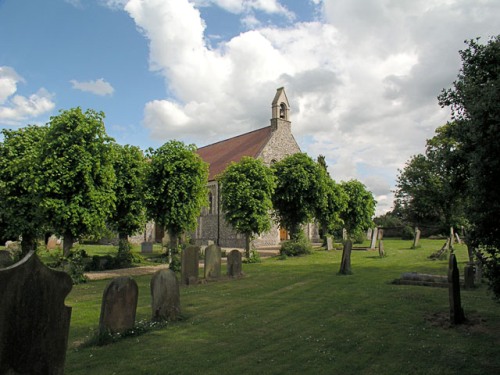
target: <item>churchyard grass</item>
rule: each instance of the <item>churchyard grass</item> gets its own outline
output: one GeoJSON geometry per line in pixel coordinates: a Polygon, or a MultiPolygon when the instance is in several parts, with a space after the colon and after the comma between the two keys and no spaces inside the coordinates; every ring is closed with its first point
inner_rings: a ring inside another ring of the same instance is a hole
{"type": "MultiPolygon", "coordinates": [[[[448,289],[442,288],[390,284],[403,273],[412,271],[446,275],[448,261],[431,261],[427,257],[442,246],[445,240],[422,240],[420,249],[411,250],[412,241],[384,240],[386,257],[380,258],[377,251],[353,250],[351,260],[353,275],[338,275],[342,252],[318,250],[307,256],[282,260],[275,258],[266,259],[261,263],[243,265],[244,278],[211,282],[181,288],[182,320],[138,336],[128,337],[106,346],[81,347],[97,331],[102,293],[109,280],[93,281],[74,287],[66,302],[73,310],[66,364],[66,374],[313,374],[500,374],[500,305],[492,300],[485,285],[471,291],[462,290],[462,304],[471,324],[451,328],[448,323],[448,289]]],[[[151,316],[149,283],[152,276],[135,277],[139,287],[137,320],[149,320],[151,316]]],[[[467,258],[466,246],[455,246],[461,274],[467,258]]]]}

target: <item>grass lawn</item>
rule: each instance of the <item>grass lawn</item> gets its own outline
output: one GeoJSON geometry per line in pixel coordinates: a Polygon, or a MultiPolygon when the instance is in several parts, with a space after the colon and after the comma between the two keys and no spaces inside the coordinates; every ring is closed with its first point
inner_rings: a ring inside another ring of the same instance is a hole
{"type": "MultiPolygon", "coordinates": [[[[94,333],[98,325],[102,293],[109,280],[92,282],[75,286],[65,303],[73,308],[66,364],[66,374],[351,374],[500,374],[500,305],[492,300],[484,285],[472,291],[462,291],[462,302],[466,315],[474,324],[451,328],[448,323],[448,290],[443,288],[392,285],[391,281],[405,272],[413,271],[446,275],[448,261],[431,261],[426,257],[442,246],[444,241],[422,240],[422,248],[410,250],[412,242],[386,239],[384,243],[387,256],[380,259],[376,251],[352,251],[352,276],[337,276],[341,257],[341,251],[317,251],[307,257],[265,260],[259,264],[243,264],[245,277],[237,280],[225,280],[181,288],[183,320],[139,336],[127,338],[103,347],[83,347],[79,345],[94,333]]],[[[148,320],[151,314],[149,284],[151,276],[135,277],[139,287],[137,320],[148,320]]],[[[465,246],[456,246],[461,274],[467,257],[465,246]]]]}

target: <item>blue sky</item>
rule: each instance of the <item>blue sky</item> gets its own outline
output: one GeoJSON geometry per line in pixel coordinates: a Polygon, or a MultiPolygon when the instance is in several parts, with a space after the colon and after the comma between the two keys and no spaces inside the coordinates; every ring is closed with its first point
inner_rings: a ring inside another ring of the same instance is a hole
{"type": "Polygon", "coordinates": [[[284,86],[291,104],[292,130],[302,149],[312,156],[325,155],[332,175],[337,181],[358,178],[373,192],[378,202],[378,214],[390,208],[397,171],[411,155],[424,151],[425,139],[432,137],[434,130],[449,118],[448,110],[439,108],[436,98],[442,88],[449,87],[457,75],[460,64],[458,50],[464,48],[463,40],[481,36],[483,40],[500,32],[500,2],[493,0],[471,1],[463,0],[251,0],[0,0],[0,128],[16,128],[29,124],[44,124],[60,110],[78,106],[105,112],[107,132],[120,143],[137,145],[142,148],[157,147],[170,139],[177,139],[200,146],[269,125],[270,105],[277,88],[284,86]]]}

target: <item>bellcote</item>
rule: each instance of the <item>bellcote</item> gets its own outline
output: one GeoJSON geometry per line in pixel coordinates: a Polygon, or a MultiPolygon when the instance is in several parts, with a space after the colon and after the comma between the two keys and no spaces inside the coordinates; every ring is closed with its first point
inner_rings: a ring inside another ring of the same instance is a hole
{"type": "Polygon", "coordinates": [[[271,126],[273,131],[275,131],[281,127],[286,127],[290,128],[291,124],[289,117],[290,106],[284,89],[283,87],[277,89],[277,91],[272,103],[272,111],[271,126]]]}

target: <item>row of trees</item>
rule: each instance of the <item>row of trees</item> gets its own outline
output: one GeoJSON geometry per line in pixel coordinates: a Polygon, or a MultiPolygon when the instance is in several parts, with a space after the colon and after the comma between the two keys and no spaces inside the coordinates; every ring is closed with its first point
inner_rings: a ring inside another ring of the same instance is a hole
{"type": "MultiPolygon", "coordinates": [[[[150,149],[144,154],[138,147],[118,144],[106,134],[104,126],[104,113],[90,110],[83,112],[78,107],[55,115],[46,126],[29,126],[16,130],[2,130],[4,139],[0,146],[0,226],[4,233],[16,239],[21,234],[23,254],[35,248],[37,239],[49,231],[63,237],[63,254],[68,257],[74,240],[83,236],[99,236],[108,229],[118,233],[121,246],[126,247],[128,236],[142,230],[147,219],[152,219],[170,234],[170,248],[177,249],[181,234],[194,229],[202,208],[207,205],[207,189],[208,165],[197,155],[195,146],[172,140],[155,150],[150,149]]],[[[337,185],[329,176],[323,157],[318,164],[305,154],[295,154],[268,168],[259,160],[247,158],[231,165],[219,179],[222,189],[222,204],[228,221],[237,231],[246,235],[248,250],[251,236],[270,230],[270,212],[274,212],[278,223],[289,231],[293,241],[299,237],[300,227],[314,217],[320,222],[325,234],[345,225],[351,233],[370,227],[375,205],[373,197],[360,182],[354,180],[337,185]]]]}
{"type": "Polygon", "coordinates": [[[195,152],[195,146],[172,141],[155,150],[149,150],[146,156],[138,147],[117,145],[105,132],[103,113],[89,110],[83,113],[79,107],[62,112],[52,118],[47,126],[29,126],[16,130],[2,130],[4,139],[0,146],[0,227],[5,235],[14,238],[22,235],[22,253],[35,249],[37,240],[49,231],[63,237],[63,253],[67,257],[75,239],[85,236],[99,236],[111,229],[119,234],[120,245],[128,248],[128,236],[143,229],[147,218],[154,220],[168,230],[173,241],[183,232],[194,227],[202,206],[206,204],[206,183],[208,167],[195,152]]]}
{"type": "Polygon", "coordinates": [[[262,161],[246,157],[237,163],[232,163],[218,179],[221,185],[222,206],[226,219],[231,226],[246,236],[246,249],[248,258],[250,249],[250,241],[253,235],[270,230],[271,224],[269,213],[273,210],[276,221],[289,232],[291,241],[299,241],[302,231],[301,226],[315,218],[321,226],[323,235],[327,235],[345,227],[351,235],[373,226],[371,219],[374,213],[376,203],[372,195],[361,182],[354,180],[338,184],[329,176],[323,156],[316,162],[304,153],[298,153],[285,158],[267,168],[262,161]]]}
{"type": "Polygon", "coordinates": [[[395,211],[408,222],[416,224],[450,226],[463,226],[467,230],[467,244],[483,254],[490,284],[496,296],[500,298],[500,196],[498,171],[500,171],[500,143],[498,135],[500,130],[500,35],[492,38],[485,44],[480,44],[478,39],[466,42],[467,48],[460,52],[462,67],[451,88],[443,91],[438,98],[441,107],[451,107],[452,117],[450,122],[436,130],[435,136],[427,141],[425,154],[417,155],[411,158],[399,175],[397,183],[395,211]]]}

